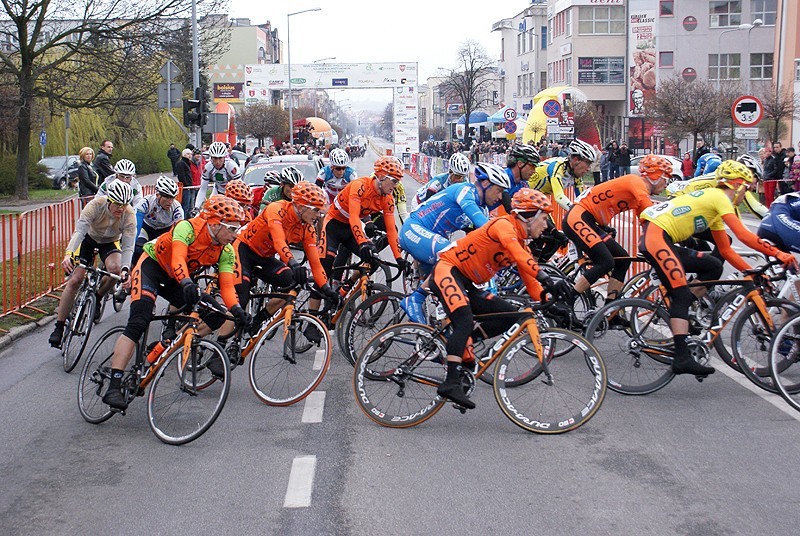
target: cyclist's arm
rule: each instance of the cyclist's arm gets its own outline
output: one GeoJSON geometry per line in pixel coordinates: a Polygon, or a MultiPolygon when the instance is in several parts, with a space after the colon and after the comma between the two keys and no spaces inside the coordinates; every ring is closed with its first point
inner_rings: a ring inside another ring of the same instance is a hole
{"type": "MultiPolygon", "coordinates": [[[[739,218],[732,214],[727,214],[722,216],[723,220],[739,240],[747,246],[760,252],[770,256],[776,257],[783,256],[781,251],[760,238],[745,227],[739,218]]],[[[750,265],[745,262],[731,247],[727,238],[722,239],[722,235],[725,235],[724,231],[711,231],[714,237],[720,252],[737,270],[745,270],[750,268],[750,265]],[[725,255],[725,248],[730,249],[731,253],[737,257],[741,261],[738,266],[730,259],[725,255]],[[720,233],[718,241],[714,233],[720,233]]]]}
{"type": "Polygon", "coordinates": [[[361,221],[359,217],[361,210],[361,201],[360,192],[354,189],[349,196],[348,210],[349,212],[348,220],[350,224],[351,231],[356,241],[360,245],[369,241],[364,234],[361,221]]]}
{"type": "Polygon", "coordinates": [[[395,188],[393,193],[396,194],[396,207],[402,223],[408,216],[407,205],[407,201],[404,187],[402,182],[398,182],[395,188]]]}
{"type": "Polygon", "coordinates": [[[172,255],[170,260],[170,264],[175,278],[179,283],[190,277],[190,273],[188,267],[188,247],[195,239],[194,229],[187,219],[176,225],[172,231],[172,255]]]}
{"type": "Polygon", "coordinates": [[[96,202],[94,199],[84,207],[80,214],[79,218],[76,223],[76,227],[68,244],[66,250],[66,255],[73,255],[78,249],[91,228],[91,224],[98,216],[104,207],[104,203],[96,202]]]}
{"type": "Polygon", "coordinates": [[[209,184],[209,180],[205,178],[202,178],[195,203],[195,209],[201,209],[206,200],[206,196],[209,184]]]}
{"type": "Polygon", "coordinates": [[[238,304],[238,296],[234,286],[235,282],[234,277],[234,266],[236,258],[232,244],[227,244],[221,252],[218,264],[218,270],[220,289],[220,293],[227,308],[229,309],[238,304]]]}
{"type": "Polygon", "coordinates": [[[542,286],[537,279],[539,268],[537,264],[530,254],[520,243],[513,225],[511,222],[500,220],[489,229],[490,236],[503,245],[506,251],[512,258],[517,266],[518,271],[524,282],[527,290],[530,296],[537,301],[541,301],[542,286]]]}
{"type": "Polygon", "coordinates": [[[286,264],[295,259],[289,247],[283,227],[283,221],[285,215],[279,204],[270,204],[266,210],[266,217],[269,229],[269,234],[275,249],[278,253],[281,260],[286,264]]]}
{"type": "Polygon", "coordinates": [[[126,267],[130,269],[133,253],[135,241],[139,231],[133,210],[127,207],[122,217],[123,219],[121,227],[122,234],[120,243],[122,256],[121,263],[122,267],[126,267]]]}
{"type": "Polygon", "coordinates": [[[324,187],[326,174],[326,170],[329,166],[325,166],[319,171],[316,177],[315,184],[320,187],[324,187]]]}
{"type": "Polygon", "coordinates": [[[747,191],[745,194],[744,200],[745,204],[750,212],[762,219],[765,217],[769,210],[766,206],[761,203],[758,198],[753,192],[747,191]]]}
{"type": "Polygon", "coordinates": [[[471,188],[468,187],[463,189],[459,194],[457,200],[464,213],[472,223],[474,228],[478,228],[484,225],[488,221],[487,217],[475,201],[474,195],[472,195],[471,188]]]}
{"type": "Polygon", "coordinates": [[[242,178],[242,173],[241,168],[237,160],[232,159],[228,159],[225,166],[228,174],[228,181],[242,178]]]}
{"type": "Polygon", "coordinates": [[[319,251],[317,247],[317,237],[316,232],[313,226],[306,225],[303,244],[303,248],[305,252],[306,258],[311,268],[313,278],[318,287],[321,287],[327,283],[327,278],[319,257],[319,251]]]}
{"type": "Polygon", "coordinates": [[[564,171],[564,164],[556,167],[549,181],[551,189],[551,193],[553,198],[559,206],[560,205],[564,210],[569,210],[572,206],[572,201],[565,195],[563,187],[562,179],[564,171]]]}
{"type": "Polygon", "coordinates": [[[394,202],[393,198],[390,194],[389,196],[384,196],[384,205],[383,212],[387,238],[395,259],[398,259],[402,257],[399,245],[399,237],[394,218],[394,202]]]}

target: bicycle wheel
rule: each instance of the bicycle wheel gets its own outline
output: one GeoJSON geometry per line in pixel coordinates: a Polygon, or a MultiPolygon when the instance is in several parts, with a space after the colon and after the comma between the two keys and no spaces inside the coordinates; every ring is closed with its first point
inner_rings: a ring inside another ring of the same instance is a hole
{"type": "Polygon", "coordinates": [[[330,336],[323,323],[313,316],[305,313],[296,313],[292,318],[287,332],[284,338],[285,319],[283,318],[271,325],[258,342],[252,353],[249,366],[249,377],[252,390],[261,401],[272,406],[287,406],[302,400],[318,387],[330,366],[332,351],[330,336]]]}
{"type": "Polygon", "coordinates": [[[113,308],[115,312],[120,312],[127,298],[127,293],[123,293],[120,289],[121,284],[119,282],[115,287],[112,296],[112,302],[113,308]],[[122,296],[122,299],[121,299],[117,296],[122,296]]]}
{"type": "Polygon", "coordinates": [[[741,287],[736,287],[736,289],[723,295],[718,298],[711,313],[710,326],[716,330],[722,328],[713,342],[713,346],[720,358],[730,367],[737,372],[743,373],[733,354],[732,349],[736,342],[734,335],[733,328],[735,321],[741,313],[742,305],[746,298],[746,294],[741,287]],[[720,318],[727,318],[722,327],[720,318]]]}
{"type": "Polygon", "coordinates": [[[176,348],[167,358],[154,377],[148,392],[147,414],[150,427],[158,439],[167,444],[180,445],[195,440],[208,430],[222,411],[230,389],[230,368],[228,360],[222,348],[215,342],[204,339],[194,340],[187,363],[183,364],[183,346],[176,348]],[[220,358],[224,366],[224,374],[222,379],[203,387],[200,371],[205,367],[201,364],[212,358],[220,358]]]}
{"type": "MultiPolygon", "coordinates": [[[[357,307],[368,297],[381,292],[387,292],[391,290],[387,285],[370,282],[366,290],[366,295],[363,300],[361,292],[354,294],[347,302],[342,305],[341,313],[336,323],[335,329],[340,325],[345,326],[349,322],[357,307]]],[[[336,329],[337,342],[341,349],[347,344],[344,338],[344,330],[336,329]]],[[[384,267],[387,271],[389,269],[384,267]]]]}
{"type": "Polygon", "coordinates": [[[649,300],[638,298],[616,300],[599,309],[587,326],[584,336],[604,357],[607,374],[608,387],[615,392],[628,395],[643,395],[657,391],[669,383],[675,376],[671,369],[673,342],[671,331],[669,327],[669,314],[664,308],[649,300]],[[608,321],[616,316],[623,321],[614,326],[608,321]]]}
{"type": "Polygon", "coordinates": [[[800,313],[787,321],[777,332],[773,338],[770,354],[770,370],[775,387],[788,404],[800,412],[800,313]]]}
{"type": "Polygon", "coordinates": [[[499,357],[494,379],[494,392],[496,400],[504,414],[516,425],[530,432],[546,434],[557,434],[574,430],[589,421],[601,406],[606,392],[606,370],[599,352],[583,337],[570,331],[554,328],[540,334],[544,348],[566,346],[568,351],[559,350],[560,356],[552,359],[546,355],[541,361],[536,353],[533,343],[526,331],[519,334],[499,357]],[[514,386],[509,385],[506,379],[532,369],[540,369],[537,380],[514,386]]]}
{"type": "Polygon", "coordinates": [[[434,330],[426,325],[407,323],[387,327],[370,340],[357,360],[354,371],[353,384],[356,401],[363,412],[373,421],[383,426],[395,428],[406,428],[422,423],[439,411],[446,401],[435,393],[438,386],[446,377],[446,356],[445,341],[440,337],[434,337],[434,330]]]}
{"type": "Polygon", "coordinates": [[[368,342],[376,333],[391,325],[398,324],[406,320],[405,312],[400,308],[400,302],[405,296],[398,292],[388,291],[375,294],[369,297],[363,302],[357,306],[353,314],[348,319],[346,325],[339,323],[336,328],[337,332],[341,329],[345,332],[340,339],[345,342],[340,348],[347,361],[354,367],[357,358],[368,342]]]}
{"type": "Polygon", "coordinates": [[[776,393],[777,389],[769,369],[770,357],[770,350],[773,337],[787,319],[800,312],[798,305],[786,300],[765,297],[767,308],[773,327],[771,328],[755,304],[751,302],[744,307],[736,319],[732,331],[733,355],[745,376],[757,386],[769,392],[776,393]]]}
{"type": "Polygon", "coordinates": [[[72,371],[77,365],[84,351],[94,324],[93,320],[95,312],[96,302],[96,297],[93,291],[85,291],[80,294],[73,310],[73,315],[66,327],[66,332],[62,350],[63,358],[63,369],[68,373],[72,371]]]}
{"type": "Polygon", "coordinates": [[[99,424],[109,419],[114,413],[102,400],[107,390],[111,375],[111,360],[116,342],[120,335],[124,332],[125,328],[121,326],[111,329],[102,335],[92,348],[81,370],[77,394],[79,411],[86,421],[95,424],[99,424]]]}

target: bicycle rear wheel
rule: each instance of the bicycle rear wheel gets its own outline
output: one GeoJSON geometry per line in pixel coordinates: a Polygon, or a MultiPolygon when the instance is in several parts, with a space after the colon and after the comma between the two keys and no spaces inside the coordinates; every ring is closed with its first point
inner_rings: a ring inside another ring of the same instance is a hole
{"type": "Polygon", "coordinates": [[[606,389],[606,370],[599,352],[583,337],[570,331],[554,328],[540,334],[544,349],[562,346],[567,350],[558,350],[559,357],[551,359],[548,354],[541,362],[528,332],[521,332],[499,357],[494,379],[494,395],[503,413],[516,425],[530,432],[546,434],[556,434],[571,431],[583,425],[594,416],[604,400],[606,389]],[[533,369],[540,371],[536,380],[512,386],[506,380],[533,369]]]}
{"type": "Polygon", "coordinates": [[[341,329],[345,331],[340,340],[344,341],[340,348],[344,356],[353,367],[357,358],[371,338],[378,332],[391,325],[398,324],[406,320],[406,315],[399,305],[404,295],[398,292],[388,291],[372,295],[356,307],[354,314],[349,317],[346,324],[338,323],[337,332],[341,329]]]}
{"type": "Polygon", "coordinates": [[[599,309],[587,327],[584,336],[603,356],[607,371],[608,387],[615,392],[628,395],[643,395],[657,391],[669,383],[675,376],[671,369],[673,345],[673,341],[669,323],[669,314],[664,308],[649,300],[638,298],[616,300],[599,309]],[[619,321],[613,322],[616,317],[619,321]]]}
{"type": "Polygon", "coordinates": [[[332,351],[330,336],[324,324],[315,317],[305,313],[294,313],[284,339],[285,320],[283,318],[271,325],[258,342],[252,353],[249,366],[249,379],[252,390],[261,401],[272,406],[287,406],[302,400],[318,387],[330,366],[332,351]]]}
{"type": "MultiPolygon", "coordinates": [[[[338,325],[346,326],[349,322],[357,307],[371,296],[379,293],[391,291],[389,287],[383,284],[370,282],[366,292],[365,298],[363,300],[360,292],[353,296],[342,306],[342,310],[335,327],[337,342],[340,348],[345,347],[346,343],[344,339],[344,329],[338,329],[338,325]]],[[[387,271],[387,267],[380,265],[387,271]]]]}
{"type": "Polygon", "coordinates": [[[82,291],[83,296],[79,295],[74,310],[74,315],[66,326],[65,339],[63,343],[63,365],[65,372],[69,373],[76,367],[84,351],[94,324],[93,320],[97,303],[95,292],[90,291],[82,291]]]}
{"type": "Polygon", "coordinates": [[[422,423],[439,411],[445,402],[435,391],[446,375],[446,356],[445,341],[439,337],[434,337],[432,327],[420,324],[406,323],[387,327],[370,340],[356,362],[354,371],[353,384],[356,401],[365,415],[380,425],[395,428],[406,428],[422,423]]]}
{"type": "Polygon", "coordinates": [[[770,370],[775,387],[788,404],[800,412],[800,314],[789,319],[774,335],[770,352],[770,370]]]}
{"type": "Polygon", "coordinates": [[[111,376],[111,360],[116,342],[119,337],[123,333],[125,328],[120,326],[111,329],[102,335],[89,352],[80,374],[77,396],[79,411],[85,420],[93,424],[99,424],[109,419],[115,413],[101,400],[107,391],[111,376]]]}
{"type": "Polygon", "coordinates": [[[179,445],[191,442],[207,431],[222,411],[230,389],[230,367],[227,357],[219,344],[205,339],[195,340],[186,365],[182,363],[184,346],[177,347],[167,358],[156,374],[149,389],[147,410],[148,418],[151,429],[158,439],[167,444],[179,445]],[[203,364],[214,358],[219,358],[224,366],[223,379],[204,385],[205,377],[201,372],[204,368],[203,364]]]}

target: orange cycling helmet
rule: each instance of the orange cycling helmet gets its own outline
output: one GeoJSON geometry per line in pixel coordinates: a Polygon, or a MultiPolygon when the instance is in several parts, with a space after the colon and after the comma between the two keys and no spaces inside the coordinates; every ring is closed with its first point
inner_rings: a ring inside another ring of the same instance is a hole
{"type": "Polygon", "coordinates": [[[651,181],[656,182],[662,178],[669,179],[672,174],[672,165],[665,157],[652,154],[648,154],[642,158],[639,164],[639,174],[651,181]]]}
{"type": "Polygon", "coordinates": [[[296,204],[319,209],[321,210],[325,208],[327,196],[320,187],[305,181],[303,181],[292,187],[292,202],[296,204]]]}
{"type": "Polygon", "coordinates": [[[388,156],[381,156],[374,162],[374,171],[377,176],[382,177],[388,175],[393,178],[400,179],[404,176],[404,172],[403,165],[396,158],[388,156]]]}
{"type": "Polygon", "coordinates": [[[225,189],[225,196],[245,205],[250,205],[253,201],[253,194],[250,186],[240,179],[236,179],[228,182],[225,189]]]}
{"type": "Polygon", "coordinates": [[[242,225],[248,222],[250,219],[242,206],[235,200],[225,196],[214,194],[205,202],[201,216],[211,224],[234,222],[242,225]]]}
{"type": "Polygon", "coordinates": [[[547,213],[552,213],[553,207],[549,197],[541,192],[530,188],[523,188],[514,194],[511,200],[511,206],[513,212],[525,214],[543,211],[547,213]]]}

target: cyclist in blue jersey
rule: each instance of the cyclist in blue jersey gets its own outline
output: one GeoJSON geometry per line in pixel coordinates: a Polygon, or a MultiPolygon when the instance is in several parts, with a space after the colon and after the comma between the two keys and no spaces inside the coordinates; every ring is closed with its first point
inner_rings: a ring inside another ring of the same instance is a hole
{"type": "Polygon", "coordinates": [[[316,185],[322,187],[328,196],[329,203],[333,203],[334,198],[340,193],[349,182],[358,178],[357,174],[354,168],[350,167],[351,160],[346,151],[340,148],[336,148],[331,151],[329,156],[330,164],[322,168],[319,172],[316,178],[316,185]]]}
{"type": "Polygon", "coordinates": [[[772,241],[780,250],[796,253],[800,252],[800,192],[793,192],[778,197],[771,205],[768,212],[760,224],[757,233],[758,237],[772,241]]]}
{"type": "Polygon", "coordinates": [[[701,156],[698,160],[694,176],[697,177],[714,172],[716,169],[722,162],[721,156],[717,153],[717,149],[713,147],[712,151],[701,156]]]}
{"type": "Polygon", "coordinates": [[[450,158],[447,172],[434,176],[431,180],[418,190],[414,198],[417,208],[429,198],[444,189],[453,184],[463,183],[467,179],[470,169],[470,163],[468,158],[462,153],[454,153],[450,158]]]}
{"type": "MultiPolygon", "coordinates": [[[[488,212],[485,207],[496,205],[510,186],[510,180],[502,167],[492,164],[480,163],[475,166],[475,184],[462,183],[449,186],[429,199],[418,209],[412,213],[402,226],[400,234],[400,246],[419,262],[422,275],[427,277],[438,258],[438,253],[451,244],[449,238],[452,233],[468,226],[479,227],[488,222],[488,212]]],[[[422,305],[429,290],[427,281],[401,301],[401,306],[412,322],[426,323],[422,305]]]]}
{"type": "Polygon", "coordinates": [[[511,185],[508,189],[508,195],[510,200],[514,193],[523,188],[527,188],[529,179],[536,170],[536,166],[540,163],[541,159],[539,154],[535,147],[525,144],[516,144],[511,149],[507,157],[507,161],[505,171],[511,181],[511,185]]]}

